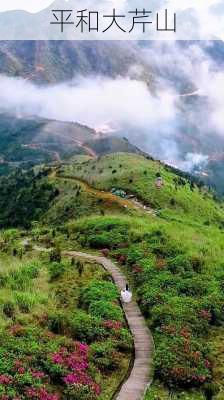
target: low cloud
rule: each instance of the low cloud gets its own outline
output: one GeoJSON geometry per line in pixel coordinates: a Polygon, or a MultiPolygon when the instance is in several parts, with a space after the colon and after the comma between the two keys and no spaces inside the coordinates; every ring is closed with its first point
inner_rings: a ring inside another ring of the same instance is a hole
{"type": "Polygon", "coordinates": [[[179,167],[184,170],[188,172],[192,172],[195,168],[199,167],[203,168],[202,167],[206,166],[209,160],[209,157],[203,154],[199,153],[200,154],[194,153],[187,153],[185,159],[181,162],[180,163],[179,167]]]}
{"type": "Polygon", "coordinates": [[[175,93],[170,90],[160,90],[155,96],[151,95],[145,83],[127,78],[119,78],[115,79],[100,77],[78,78],[72,82],[65,84],[60,84],[53,86],[39,87],[23,79],[11,78],[4,76],[0,76],[0,99],[1,109],[7,111],[15,112],[22,115],[31,115],[64,121],[78,122],[96,128],[107,120],[110,123],[112,128],[120,129],[123,125],[130,125],[136,128],[142,128],[154,126],[160,123],[166,123],[175,118],[175,93]]]}
{"type": "MultiPolygon", "coordinates": [[[[129,77],[123,78],[118,76],[114,79],[100,76],[76,77],[73,81],[63,84],[40,86],[23,79],[0,76],[0,108],[2,112],[10,112],[18,116],[34,116],[63,121],[76,122],[92,127],[98,131],[102,130],[106,133],[113,132],[129,138],[133,143],[154,156],[189,171],[193,170],[194,166],[205,164],[213,153],[224,152],[224,127],[223,123],[224,107],[224,74],[220,60],[216,60],[220,54],[219,43],[168,43],[154,42],[145,47],[139,47],[139,64],[130,66],[129,77]],[[153,84],[144,82],[144,74],[145,70],[153,76],[153,84]]],[[[224,55],[224,46],[220,48],[224,55]]]]}
{"type": "Polygon", "coordinates": [[[133,138],[138,145],[144,149],[152,150],[150,143],[155,146],[156,142],[169,137],[172,133],[170,127],[175,126],[176,116],[176,93],[170,88],[161,88],[155,95],[151,94],[146,83],[128,78],[119,78],[115,79],[100,77],[78,78],[70,83],[51,86],[40,87],[22,79],[0,76],[0,97],[1,111],[15,114],[18,116],[35,116],[63,121],[76,122],[90,126],[99,131],[102,126],[107,131],[119,132],[122,134],[133,138]]]}

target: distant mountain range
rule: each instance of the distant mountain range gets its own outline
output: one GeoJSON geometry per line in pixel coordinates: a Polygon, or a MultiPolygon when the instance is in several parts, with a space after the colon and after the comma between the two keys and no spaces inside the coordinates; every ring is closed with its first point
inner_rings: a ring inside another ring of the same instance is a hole
{"type": "Polygon", "coordinates": [[[29,80],[41,83],[54,83],[72,79],[74,76],[81,75],[101,74],[112,77],[128,75],[131,65],[139,64],[140,61],[144,66],[145,79],[150,79],[150,72],[146,64],[139,60],[139,53],[137,45],[133,42],[124,42],[81,41],[0,41],[0,73],[6,74],[10,76],[19,76],[29,80]]]}
{"type": "MultiPolygon", "coordinates": [[[[139,63],[138,54],[138,46],[134,43],[111,42],[65,41],[0,41],[0,74],[16,77],[20,77],[38,84],[52,84],[70,80],[80,75],[85,76],[100,74],[114,78],[118,76],[129,76],[130,66],[139,63]]],[[[87,154],[94,150],[97,154],[122,150],[122,151],[139,152],[137,148],[122,138],[116,138],[106,137],[97,133],[93,129],[73,123],[41,119],[34,116],[28,117],[5,114],[1,113],[0,118],[0,172],[6,170],[6,165],[21,165],[53,161],[78,153],[87,154]],[[88,146],[84,146],[85,142],[88,142],[88,146]]],[[[144,79],[150,82],[151,76],[150,72],[145,64],[144,73],[144,79]]]]}

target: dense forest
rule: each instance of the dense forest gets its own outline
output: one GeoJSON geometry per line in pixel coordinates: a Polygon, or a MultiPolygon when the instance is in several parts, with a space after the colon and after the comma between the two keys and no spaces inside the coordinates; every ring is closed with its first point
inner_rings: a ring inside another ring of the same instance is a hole
{"type": "Polygon", "coordinates": [[[58,192],[42,173],[36,175],[32,169],[27,172],[22,172],[21,170],[17,170],[6,177],[1,177],[0,182],[0,206],[1,210],[0,223],[0,228],[9,227],[29,227],[31,222],[39,219],[40,217],[50,206],[51,201],[58,195],[58,192]]]}

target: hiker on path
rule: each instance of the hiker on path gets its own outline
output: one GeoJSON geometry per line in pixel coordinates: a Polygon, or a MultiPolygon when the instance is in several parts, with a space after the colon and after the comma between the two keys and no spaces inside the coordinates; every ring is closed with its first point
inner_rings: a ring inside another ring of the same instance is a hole
{"type": "Polygon", "coordinates": [[[123,302],[126,303],[130,303],[132,299],[132,293],[129,289],[128,283],[127,285],[126,283],[126,288],[123,290],[121,290],[121,297],[123,302]]]}

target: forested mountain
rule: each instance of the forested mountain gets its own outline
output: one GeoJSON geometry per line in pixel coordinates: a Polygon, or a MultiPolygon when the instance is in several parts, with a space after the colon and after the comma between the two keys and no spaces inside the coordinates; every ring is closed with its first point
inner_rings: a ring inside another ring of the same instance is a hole
{"type": "MultiPolygon", "coordinates": [[[[131,65],[139,64],[139,51],[137,45],[131,42],[127,43],[110,41],[82,41],[84,42],[76,41],[0,41],[0,73],[6,74],[10,76],[19,76],[29,80],[41,83],[51,83],[67,81],[79,75],[85,76],[90,75],[104,75],[114,77],[121,75],[123,76],[128,75],[131,65]]],[[[145,68],[145,72],[150,76],[150,72],[145,68]]],[[[144,65],[143,60],[140,64],[144,65]]]]}

